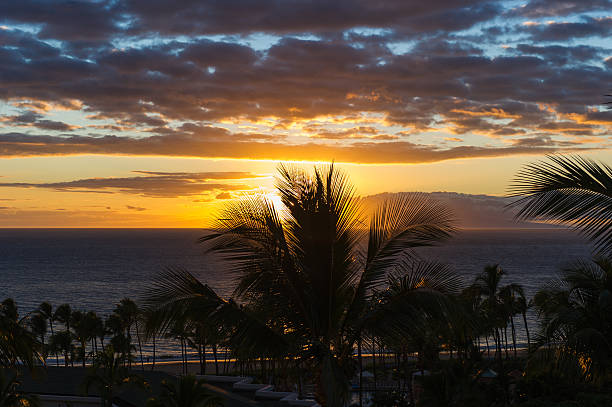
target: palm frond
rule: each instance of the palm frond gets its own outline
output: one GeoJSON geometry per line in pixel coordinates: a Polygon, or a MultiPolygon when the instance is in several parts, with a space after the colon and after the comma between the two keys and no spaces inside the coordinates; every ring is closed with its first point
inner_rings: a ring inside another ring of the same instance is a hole
{"type": "Polygon", "coordinates": [[[428,329],[433,324],[447,324],[453,319],[452,314],[457,310],[450,294],[457,293],[462,286],[460,278],[448,266],[439,263],[410,259],[406,259],[398,264],[388,278],[388,288],[378,293],[372,309],[367,315],[363,323],[367,325],[375,323],[377,333],[393,337],[409,336],[416,337],[422,337],[428,334],[428,329]]]}
{"type": "Polygon", "coordinates": [[[232,333],[232,342],[239,347],[257,347],[260,352],[264,349],[269,353],[287,348],[287,344],[281,333],[273,331],[265,322],[257,318],[256,314],[230,300],[226,300],[218,296],[208,285],[204,284],[186,270],[179,268],[168,268],[154,281],[143,297],[141,302],[151,319],[147,324],[147,333],[150,335],[168,331],[175,322],[188,320],[201,321],[212,326],[221,326],[232,333]]]}
{"type": "Polygon", "coordinates": [[[605,164],[578,156],[570,156],[550,155],[547,160],[526,165],[517,175],[513,181],[509,190],[511,196],[522,197],[509,205],[521,208],[515,217],[525,220],[530,219],[569,225],[579,230],[594,242],[596,250],[606,253],[612,252],[612,168],[605,164]]]}
{"type": "Polygon", "coordinates": [[[177,320],[185,319],[185,315],[198,315],[205,317],[225,303],[209,286],[204,284],[186,270],[178,267],[167,268],[159,274],[144,293],[140,302],[151,318],[147,324],[147,330],[149,334],[165,332],[177,320]]]}
{"type": "Polygon", "coordinates": [[[450,237],[456,230],[454,225],[455,219],[451,210],[444,205],[428,197],[424,194],[414,193],[412,194],[403,194],[384,202],[375,212],[371,218],[367,253],[366,268],[361,284],[367,289],[374,287],[384,281],[386,274],[407,251],[413,248],[434,245],[450,237]]]}
{"type": "Polygon", "coordinates": [[[300,170],[283,166],[279,168],[280,176],[277,182],[277,189],[287,210],[284,223],[289,248],[303,282],[297,289],[303,291],[304,304],[308,304],[305,315],[314,336],[328,335],[343,318],[346,303],[344,299],[353,294],[353,286],[359,271],[358,265],[355,261],[355,252],[360,239],[361,211],[360,204],[346,175],[335,168],[333,164],[327,167],[315,167],[313,175],[309,175],[300,170]]]}

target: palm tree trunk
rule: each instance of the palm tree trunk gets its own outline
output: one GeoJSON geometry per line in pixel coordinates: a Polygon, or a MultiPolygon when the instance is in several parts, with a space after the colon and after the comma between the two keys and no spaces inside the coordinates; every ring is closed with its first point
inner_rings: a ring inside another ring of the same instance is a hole
{"type": "Polygon", "coordinates": [[[215,375],[219,375],[219,370],[217,352],[217,344],[213,342],[212,347],[214,360],[215,368],[215,375]]]}
{"type": "Polygon", "coordinates": [[[516,337],[515,327],[513,317],[511,317],[511,330],[513,346],[514,354],[514,359],[518,358],[517,357],[516,337]]]}
{"type": "Polygon", "coordinates": [[[527,337],[528,345],[528,352],[530,349],[530,335],[525,312],[522,313],[522,314],[525,327],[527,337]]]}
{"type": "MultiPolygon", "coordinates": [[[[54,334],[53,322],[53,318],[51,316],[49,319],[49,323],[51,332],[51,336],[55,335],[54,334]]],[[[57,351],[57,349],[55,349],[54,353],[56,361],[56,366],[59,366],[59,355],[57,351]]]]}
{"type": "Polygon", "coordinates": [[[185,342],[183,337],[180,338],[181,345],[181,349],[182,369],[182,373],[185,374],[186,374],[186,355],[185,342]]]}
{"type": "Polygon", "coordinates": [[[507,332],[507,328],[505,325],[504,330],[504,337],[505,349],[506,359],[509,359],[508,346],[508,339],[507,332]]]}
{"type": "Polygon", "coordinates": [[[82,367],[85,367],[86,365],[86,342],[83,340],[82,342],[81,340],[82,358],[82,367]]]}
{"type": "Polygon", "coordinates": [[[140,357],[141,361],[141,366],[143,372],[144,370],[144,361],[143,357],[141,340],[139,332],[138,321],[136,318],[135,322],[135,326],[137,339],[139,350],[140,357]]]}
{"type": "Polygon", "coordinates": [[[198,346],[197,351],[198,349],[198,355],[200,370],[200,375],[203,375],[203,363],[202,346],[202,342],[200,338],[198,341],[198,346]]]}
{"type": "Polygon", "coordinates": [[[360,335],[357,341],[358,360],[359,368],[359,406],[362,407],[363,405],[363,389],[362,385],[363,379],[363,365],[361,343],[361,337],[360,335]]]}
{"type": "Polygon", "coordinates": [[[156,337],[154,333],[152,336],[153,355],[151,371],[153,371],[155,367],[156,357],[156,337]]]}
{"type": "Polygon", "coordinates": [[[376,360],[376,348],[375,339],[373,335],[372,337],[372,347],[371,351],[372,357],[372,365],[374,384],[374,392],[376,395],[377,387],[377,381],[376,360]]]}

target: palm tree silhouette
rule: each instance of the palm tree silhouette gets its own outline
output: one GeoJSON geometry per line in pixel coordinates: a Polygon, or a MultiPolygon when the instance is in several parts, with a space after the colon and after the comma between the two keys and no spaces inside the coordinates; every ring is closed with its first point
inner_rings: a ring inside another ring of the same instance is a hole
{"type": "Polygon", "coordinates": [[[541,318],[541,331],[537,340],[537,345],[547,350],[556,352],[556,358],[563,358],[571,360],[581,367],[584,380],[597,382],[606,378],[609,372],[612,359],[612,346],[609,341],[612,336],[612,260],[599,257],[590,262],[580,261],[562,270],[561,279],[551,283],[550,287],[537,292],[533,299],[533,303],[541,318]]]}
{"type": "Polygon", "coordinates": [[[49,347],[53,352],[58,353],[62,353],[64,356],[64,364],[67,368],[72,361],[71,355],[73,350],[72,335],[69,331],[64,331],[57,332],[50,337],[49,343],[49,347]]]}
{"type": "Polygon", "coordinates": [[[527,165],[517,174],[510,187],[511,196],[522,197],[510,205],[520,207],[517,218],[522,219],[531,219],[569,225],[581,231],[594,242],[596,250],[608,256],[612,251],[612,230],[610,220],[612,216],[612,168],[606,164],[579,156],[550,155],[547,161],[541,161],[527,165]]]}
{"type": "Polygon", "coordinates": [[[20,383],[16,376],[8,371],[0,371],[0,406],[5,407],[37,407],[42,406],[37,396],[25,394],[18,391],[17,388],[20,383]]]}
{"type": "Polygon", "coordinates": [[[113,313],[118,316],[121,322],[121,326],[124,330],[127,341],[130,345],[128,348],[128,360],[131,367],[131,350],[132,336],[131,337],[132,327],[135,327],[135,333],[136,333],[142,368],[144,369],[142,353],[142,347],[139,327],[138,322],[140,318],[140,312],[136,303],[128,298],[123,298],[116,307],[113,313]]]}
{"type": "Polygon", "coordinates": [[[515,284],[501,285],[502,278],[505,273],[499,265],[495,264],[486,266],[482,272],[477,276],[474,283],[471,288],[472,292],[482,299],[483,308],[484,306],[486,323],[488,331],[487,335],[492,334],[496,349],[496,358],[501,361],[502,353],[502,346],[505,341],[505,350],[507,356],[507,326],[510,322],[514,331],[513,318],[519,311],[518,302],[518,298],[524,297],[522,286],[515,284]]]}
{"type": "MultiPolygon", "coordinates": [[[[52,305],[48,302],[42,302],[38,308],[38,312],[47,319],[50,330],[51,336],[55,335],[54,334],[54,327],[53,323],[55,320],[52,305]]],[[[55,354],[56,360],[56,365],[60,366],[59,365],[59,360],[57,354],[55,354]]]]}
{"type": "Polygon", "coordinates": [[[72,310],[69,304],[63,304],[58,306],[54,314],[54,320],[55,320],[63,324],[66,331],[70,331],[70,326],[71,320],[72,310]]]}
{"type": "MultiPolygon", "coordinates": [[[[277,187],[284,209],[276,208],[267,198],[248,198],[227,206],[218,219],[215,231],[200,240],[207,245],[207,252],[221,257],[228,261],[238,278],[233,297],[243,305],[221,298],[190,274],[181,270],[167,270],[156,282],[144,300],[145,304],[158,310],[159,320],[167,325],[174,318],[195,312],[228,327],[230,347],[246,349],[252,355],[298,355],[312,367],[315,378],[317,400],[324,405],[342,406],[347,398],[351,373],[349,360],[361,331],[359,327],[375,290],[384,288],[388,282],[387,277],[391,272],[408,273],[413,248],[433,245],[447,238],[454,232],[453,217],[448,209],[420,194],[404,195],[385,202],[371,217],[369,232],[365,227],[365,219],[360,203],[347,177],[332,164],[325,168],[315,167],[314,175],[280,165],[277,187]],[[367,239],[367,246],[362,250],[362,241],[367,239]]],[[[414,324],[400,319],[389,319],[399,329],[415,329],[414,324]]]]}
{"type": "Polygon", "coordinates": [[[21,363],[31,368],[36,364],[41,361],[41,356],[39,350],[39,344],[35,336],[27,327],[27,318],[20,319],[17,306],[11,298],[6,298],[0,305],[0,367],[14,367],[21,363]]]}
{"type": "Polygon", "coordinates": [[[30,316],[29,320],[29,324],[31,328],[32,333],[39,339],[41,346],[41,354],[44,362],[45,362],[48,354],[46,343],[47,328],[48,328],[47,322],[47,318],[39,312],[35,312],[30,316]]]}
{"type": "Polygon", "coordinates": [[[92,365],[89,369],[84,381],[84,386],[87,394],[92,387],[97,388],[100,393],[104,407],[112,407],[112,402],[117,390],[122,386],[132,384],[141,387],[147,387],[146,383],[139,375],[130,374],[128,369],[124,364],[121,355],[116,353],[112,346],[106,346],[105,350],[97,354],[92,365]]]}

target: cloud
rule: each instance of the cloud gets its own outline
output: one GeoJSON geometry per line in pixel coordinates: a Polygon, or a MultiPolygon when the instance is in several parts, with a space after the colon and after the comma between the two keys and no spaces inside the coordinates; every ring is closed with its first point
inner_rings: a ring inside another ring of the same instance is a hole
{"type": "Polygon", "coordinates": [[[141,207],[136,206],[126,205],[126,208],[130,210],[140,211],[144,211],[148,209],[147,208],[141,207]]]}
{"type": "Polygon", "coordinates": [[[217,195],[216,195],[215,199],[221,200],[232,199],[232,197],[231,193],[227,192],[223,192],[217,195]]]}
{"type": "Polygon", "coordinates": [[[367,0],[340,0],[332,2],[321,0],[312,1],[302,0],[287,2],[279,2],[271,0],[262,0],[254,3],[238,0],[219,2],[183,2],[181,7],[176,7],[175,3],[158,0],[150,1],[133,0],[124,3],[122,11],[134,17],[135,23],[129,28],[133,32],[150,32],[152,27],[158,32],[169,34],[232,34],[250,32],[286,33],[315,32],[328,32],[356,27],[379,27],[417,30],[447,28],[466,28],[484,19],[491,18],[499,11],[487,1],[471,0],[450,1],[446,0],[427,3],[418,2],[390,1],[374,4],[367,0]]]}
{"type": "Polygon", "coordinates": [[[125,193],[157,198],[167,198],[185,196],[194,196],[222,191],[234,191],[249,190],[253,188],[241,183],[227,183],[209,182],[216,180],[238,181],[247,178],[257,178],[254,174],[242,172],[208,172],[192,173],[180,172],[176,173],[160,172],[137,171],[137,173],[149,175],[131,177],[97,178],[92,178],[61,182],[43,183],[21,183],[17,182],[7,183],[0,183],[0,187],[23,188],[38,188],[51,189],[57,191],[87,193],[125,193]]]}
{"type": "Polygon", "coordinates": [[[606,54],[606,50],[602,48],[587,45],[567,46],[555,45],[539,46],[523,43],[516,46],[516,51],[521,54],[528,55],[535,55],[540,56],[552,64],[560,65],[573,64],[584,64],[593,61],[599,61],[606,54]]]}
{"type": "MultiPolygon", "coordinates": [[[[436,146],[422,145],[405,141],[371,142],[354,142],[350,144],[334,145],[315,143],[295,144],[264,142],[211,141],[206,139],[186,138],[171,136],[154,136],[147,138],[135,139],[127,137],[83,137],[35,136],[23,134],[0,134],[0,154],[5,157],[89,154],[181,156],[186,157],[283,160],[289,157],[300,160],[313,161],[332,161],[363,163],[414,163],[435,162],[458,158],[489,157],[523,154],[544,154],[563,150],[554,144],[547,147],[487,147],[463,146],[445,149],[436,146]]],[[[206,178],[206,173],[198,175],[187,175],[178,172],[178,175],[154,175],[145,177],[89,179],[64,183],[43,184],[54,189],[102,187],[124,189],[150,195],[192,195],[204,190],[220,188],[220,184],[209,184],[200,181],[206,178]]],[[[569,151],[578,149],[563,149],[569,151]]]]}
{"type": "Polygon", "coordinates": [[[579,13],[597,11],[609,11],[612,6],[611,0],[563,0],[559,1],[543,0],[531,0],[518,7],[513,9],[506,14],[512,16],[519,16],[533,18],[557,16],[565,16],[579,13]]]}
{"type": "Polygon", "coordinates": [[[373,162],[382,162],[377,152],[394,145],[401,152],[391,155],[393,162],[437,161],[450,157],[521,153],[516,146],[506,149],[512,137],[539,137],[543,132],[552,138],[548,149],[562,148],[567,134],[596,137],[610,133],[612,125],[602,120],[589,123],[578,122],[592,111],[603,84],[612,83],[608,48],[581,43],[593,37],[609,37],[612,19],[582,13],[607,9],[608,2],[597,0],[551,2],[535,0],[510,11],[504,3],[475,0],[425,2],[349,0],[283,2],[263,0],[255,4],[241,0],[223,2],[111,1],[88,2],[61,0],[53,7],[41,0],[26,0],[3,5],[0,22],[7,26],[0,31],[0,100],[11,106],[0,124],[3,134],[1,156],[83,154],[114,154],[291,159],[318,157],[361,159],[366,146],[374,151],[373,162]],[[443,138],[472,134],[463,152],[437,147],[431,133],[442,133],[443,138]],[[575,122],[581,129],[560,131],[547,124],[558,120],[575,122]],[[75,137],[21,138],[20,131],[32,136],[37,129],[52,135],[68,133],[75,137]],[[564,16],[564,21],[541,22],[543,16],[564,16]],[[406,135],[421,137],[418,145],[404,142],[406,135]],[[528,17],[532,23],[520,25],[528,17]]]}
{"type": "Polygon", "coordinates": [[[612,17],[595,18],[589,17],[583,17],[583,21],[577,22],[552,22],[540,24],[524,25],[524,30],[530,33],[534,41],[564,41],[570,39],[585,37],[600,37],[604,38],[609,37],[612,32],[612,17]]]}
{"type": "Polygon", "coordinates": [[[62,122],[44,119],[41,114],[32,111],[28,111],[22,114],[11,116],[0,116],[0,123],[3,122],[12,125],[24,127],[34,127],[45,130],[68,131],[72,131],[81,127],[67,124],[62,122]]]}

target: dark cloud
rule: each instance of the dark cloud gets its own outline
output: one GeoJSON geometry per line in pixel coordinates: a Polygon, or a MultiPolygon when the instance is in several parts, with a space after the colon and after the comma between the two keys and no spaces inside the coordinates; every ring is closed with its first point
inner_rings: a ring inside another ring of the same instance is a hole
{"type": "Polygon", "coordinates": [[[80,48],[85,48],[93,43],[105,43],[111,39],[134,36],[164,36],[230,34],[242,35],[246,33],[261,32],[278,34],[311,32],[326,33],[358,27],[384,28],[417,33],[467,28],[498,15],[502,10],[495,2],[483,0],[447,0],[432,2],[421,2],[413,0],[390,0],[376,3],[366,0],[339,0],[331,2],[323,0],[293,0],[280,2],[273,0],[182,1],[178,3],[165,0],[131,0],[118,2],[109,0],[90,1],[78,0],[62,0],[51,2],[43,0],[4,1],[0,7],[0,22],[10,24],[24,24],[36,26],[40,30],[38,34],[42,39],[54,39],[81,43],[80,48]]]}
{"type": "Polygon", "coordinates": [[[0,187],[25,188],[41,188],[67,192],[85,192],[110,193],[119,192],[159,198],[200,195],[220,191],[235,191],[252,189],[244,184],[208,182],[212,180],[236,180],[257,177],[253,174],[241,172],[228,172],[178,173],[158,172],[136,171],[146,175],[133,177],[97,178],[82,179],[72,181],[45,183],[0,183],[0,187]]]}
{"type": "Polygon", "coordinates": [[[323,0],[293,0],[280,2],[272,0],[184,1],[179,8],[176,3],[160,0],[147,1],[141,0],[132,0],[121,3],[122,11],[134,17],[134,23],[128,30],[135,33],[150,32],[153,26],[157,32],[168,34],[241,34],[250,32],[287,33],[316,32],[326,32],[349,29],[353,27],[394,28],[413,31],[467,28],[478,22],[491,17],[500,11],[492,2],[477,0],[445,0],[427,3],[411,0],[391,0],[380,2],[373,2],[366,0],[339,0],[331,2],[323,0]]]}
{"type": "Polygon", "coordinates": [[[136,206],[126,205],[126,208],[130,210],[140,211],[144,211],[148,209],[147,208],[141,207],[136,206]]]}
{"type": "Polygon", "coordinates": [[[523,30],[529,33],[534,41],[564,41],[586,37],[600,37],[604,38],[609,37],[612,33],[612,17],[595,18],[589,17],[583,17],[582,21],[578,22],[554,22],[524,25],[523,30]]]}
{"type": "Polygon", "coordinates": [[[609,0],[531,0],[525,4],[509,11],[507,14],[511,16],[519,16],[531,18],[558,16],[565,16],[579,13],[595,11],[609,11],[612,7],[612,2],[609,0]]]}
{"type": "Polygon", "coordinates": [[[121,22],[121,16],[114,12],[111,1],[105,0],[98,1],[68,0],[49,1],[45,0],[22,0],[18,1],[3,1],[0,6],[0,21],[7,23],[32,24],[40,27],[39,37],[63,40],[71,40],[75,39],[86,40],[99,40],[107,38],[118,30],[117,23],[121,22]]]}
{"type": "Polygon", "coordinates": [[[517,52],[524,55],[536,55],[541,57],[552,64],[557,65],[563,65],[570,64],[575,65],[586,64],[595,60],[601,61],[606,54],[607,50],[597,47],[584,45],[572,46],[551,45],[547,46],[539,46],[528,44],[519,44],[515,47],[517,52]]]}
{"type": "MultiPolygon", "coordinates": [[[[157,136],[141,139],[135,139],[127,137],[105,137],[101,138],[37,136],[13,133],[0,135],[0,152],[4,157],[25,156],[85,154],[137,155],[182,156],[209,158],[221,157],[228,158],[284,160],[288,157],[301,160],[318,161],[332,161],[366,163],[411,163],[436,162],[452,159],[478,157],[491,157],[520,154],[543,154],[559,151],[559,147],[525,147],[521,146],[503,147],[487,147],[463,146],[447,149],[401,141],[379,142],[356,142],[346,145],[333,145],[313,143],[295,144],[264,142],[252,142],[212,141],[194,138],[182,138],[174,136],[157,136]]],[[[179,176],[162,176],[98,179],[75,181],[68,183],[42,184],[47,188],[63,189],[88,188],[95,184],[98,188],[116,188],[131,192],[157,196],[172,195],[191,195],[205,190],[222,189],[223,185],[194,182],[192,177],[179,176]],[[143,184],[151,186],[144,189],[143,184]]],[[[16,184],[0,184],[0,186],[20,186],[16,184]]],[[[37,185],[23,184],[25,187],[37,185]]],[[[242,189],[237,187],[229,190],[242,189]]]]}
{"type": "MultiPolygon", "coordinates": [[[[0,5],[0,19],[10,26],[0,31],[0,98],[18,110],[0,118],[2,127],[8,127],[2,139],[2,156],[77,154],[153,154],[173,156],[246,157],[290,158],[303,156],[357,159],[362,148],[382,151],[405,135],[442,131],[448,136],[472,133],[496,139],[548,135],[552,141],[544,148],[559,148],[564,135],[596,136],[611,132],[609,120],[594,117],[603,84],[612,83],[608,48],[583,45],[535,45],[534,40],[561,42],[594,36],[608,37],[612,28],[611,18],[580,17],[576,13],[605,9],[605,1],[531,1],[523,7],[505,12],[509,23],[494,19],[503,12],[504,3],[474,0],[424,2],[396,0],[374,2],[367,0],[311,1],[233,0],[224,2],[208,1],[59,1],[56,5],[40,0],[27,0],[0,5]],[[46,115],[52,110],[78,110],[89,117],[76,137],[22,138],[15,126],[76,133],[77,127],[46,115]],[[521,25],[522,19],[542,17],[545,9],[552,15],[572,15],[571,21],[521,25]],[[252,47],[245,44],[259,41],[248,35],[263,32],[274,34],[268,47],[252,47]],[[520,40],[500,52],[491,52],[512,36],[520,40]],[[574,121],[575,126],[551,127],[554,122],[574,121]],[[26,32],[9,25],[32,24],[26,32]],[[224,34],[219,41],[199,34],[224,34]],[[117,137],[125,132],[137,137],[117,137]],[[306,129],[297,137],[295,128],[306,129]]],[[[397,144],[406,157],[390,154],[398,162],[441,160],[463,154],[517,153],[518,145],[506,150],[500,141],[496,147],[463,146],[471,150],[443,150],[427,145],[397,144]]]]}
{"type": "MultiPolygon", "coordinates": [[[[221,120],[253,120],[273,116],[290,121],[296,118],[311,118],[320,115],[354,115],[364,112],[378,112],[401,124],[427,127],[438,113],[458,98],[488,104],[508,100],[536,103],[573,102],[582,109],[591,101],[581,95],[596,94],[602,83],[609,82],[610,72],[589,66],[560,68],[551,57],[554,50],[523,49],[519,51],[537,56],[516,55],[496,58],[485,57],[475,45],[440,40],[430,43],[422,42],[408,55],[395,55],[376,46],[357,48],[346,42],[309,41],[285,38],[262,55],[242,45],[207,41],[178,45],[178,53],[168,47],[102,51],[96,64],[76,60],[60,55],[54,58],[35,58],[28,62],[21,57],[7,57],[0,68],[0,97],[52,101],[81,100],[96,119],[114,120],[116,124],[100,124],[107,130],[139,129],[161,134],[170,134],[179,131],[212,136],[210,126],[199,123],[221,120]],[[171,120],[188,121],[177,129],[168,126],[171,120]],[[557,81],[562,75],[566,80],[561,88],[557,81]],[[214,73],[209,73],[208,67],[215,67],[214,73]]],[[[568,58],[583,61],[594,56],[592,51],[577,48],[566,53],[568,58]]],[[[223,137],[223,130],[217,128],[217,137],[223,137]]]]}
{"type": "Polygon", "coordinates": [[[0,123],[3,122],[10,125],[31,127],[35,127],[46,130],[67,131],[71,131],[78,128],[80,126],[73,126],[63,122],[43,119],[43,115],[30,111],[19,115],[11,116],[0,116],[0,123]]]}

